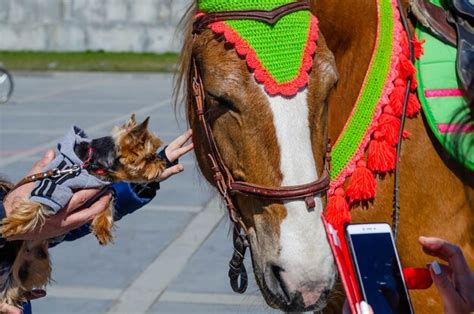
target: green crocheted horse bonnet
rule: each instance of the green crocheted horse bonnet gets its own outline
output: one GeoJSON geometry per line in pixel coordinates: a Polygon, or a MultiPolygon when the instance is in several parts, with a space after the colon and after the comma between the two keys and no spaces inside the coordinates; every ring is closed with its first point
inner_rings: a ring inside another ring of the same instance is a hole
{"type": "MultiPolygon", "coordinates": [[[[233,20],[208,24],[210,29],[217,35],[223,35],[226,41],[234,46],[237,53],[246,60],[248,66],[258,82],[264,85],[266,92],[272,95],[278,95],[291,96],[307,85],[309,78],[309,73],[313,64],[313,56],[316,50],[316,41],[318,36],[317,19],[308,11],[297,11],[283,17],[273,25],[254,20],[233,20]]],[[[254,10],[270,10],[295,1],[287,0],[199,0],[197,9],[202,13],[209,13],[227,11],[254,10]]]]}

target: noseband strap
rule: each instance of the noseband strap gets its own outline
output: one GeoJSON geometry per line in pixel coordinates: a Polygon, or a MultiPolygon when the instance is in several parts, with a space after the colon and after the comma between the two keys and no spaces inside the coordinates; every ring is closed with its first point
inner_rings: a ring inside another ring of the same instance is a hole
{"type": "MultiPolygon", "coordinates": [[[[328,145],[324,161],[323,171],[320,180],[304,185],[283,187],[269,187],[241,181],[236,181],[221,156],[209,122],[206,116],[205,93],[200,70],[193,55],[191,67],[192,81],[191,81],[195,107],[199,124],[209,148],[208,155],[209,163],[213,173],[213,180],[226,205],[231,220],[234,224],[234,253],[229,265],[229,276],[232,288],[235,292],[244,293],[247,287],[247,273],[243,262],[246,250],[249,246],[247,236],[248,232],[239,209],[235,206],[234,197],[238,195],[273,201],[304,200],[308,209],[313,209],[316,205],[314,199],[317,195],[322,195],[328,190],[330,182],[330,146],[328,145]]],[[[194,24],[193,31],[194,36],[210,23],[227,20],[258,20],[269,24],[273,24],[286,15],[298,11],[310,9],[309,2],[305,0],[286,4],[269,11],[257,10],[221,12],[210,13],[198,16],[194,24]]]]}

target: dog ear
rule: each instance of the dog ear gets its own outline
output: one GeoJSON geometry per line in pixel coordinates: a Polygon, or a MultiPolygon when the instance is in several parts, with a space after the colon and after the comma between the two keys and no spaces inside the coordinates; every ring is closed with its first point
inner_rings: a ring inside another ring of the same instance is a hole
{"type": "Polygon", "coordinates": [[[127,128],[133,128],[137,126],[136,117],[135,119],[135,114],[133,113],[131,117],[127,123],[126,123],[124,127],[127,128]]]}
{"type": "Polygon", "coordinates": [[[136,136],[139,137],[147,132],[149,123],[150,117],[148,117],[139,125],[134,127],[131,133],[136,136]]]}

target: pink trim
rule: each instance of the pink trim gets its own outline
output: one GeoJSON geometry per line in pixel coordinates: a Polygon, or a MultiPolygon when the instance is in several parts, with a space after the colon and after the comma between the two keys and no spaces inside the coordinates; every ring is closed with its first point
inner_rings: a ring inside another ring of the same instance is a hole
{"type": "Polygon", "coordinates": [[[451,133],[474,133],[474,125],[472,124],[438,124],[437,126],[440,133],[444,134],[451,133]]]}
{"type": "MultiPolygon", "coordinates": [[[[379,118],[382,113],[384,107],[390,103],[389,97],[394,88],[394,81],[399,75],[397,68],[399,61],[399,56],[402,51],[401,44],[401,40],[403,27],[400,21],[400,16],[397,4],[397,0],[392,0],[395,21],[393,49],[389,75],[386,81],[385,87],[379,102],[376,107],[372,121],[358,149],[352,158],[338,177],[331,181],[329,192],[329,195],[333,194],[336,188],[342,186],[347,178],[355,171],[357,162],[364,157],[365,152],[373,134],[377,127],[379,118]]],[[[374,47],[374,51],[369,65],[369,69],[372,67],[375,55],[375,51],[378,49],[380,41],[380,18],[381,14],[380,9],[380,0],[377,0],[377,10],[378,22],[376,39],[376,43],[374,47]]],[[[369,70],[367,73],[356,103],[358,103],[365,87],[367,83],[369,70]]],[[[356,109],[355,106],[348,120],[340,136],[341,136],[349,124],[356,109]]]]}
{"type": "Polygon", "coordinates": [[[464,92],[460,89],[438,89],[436,90],[427,90],[424,92],[426,98],[443,97],[460,97],[464,95],[464,92]]]}
{"type": "Polygon", "coordinates": [[[263,84],[267,93],[273,96],[280,94],[284,96],[292,96],[297,93],[300,89],[306,86],[309,80],[309,73],[313,65],[313,57],[317,48],[316,42],[319,36],[318,21],[316,17],[311,15],[309,34],[306,46],[305,45],[303,60],[297,77],[291,81],[279,84],[266,69],[258,58],[255,51],[250,46],[248,42],[229,26],[224,22],[216,22],[209,25],[209,28],[216,34],[223,34],[227,42],[233,44],[238,54],[246,59],[247,65],[253,70],[255,78],[259,83],[263,84]]]}

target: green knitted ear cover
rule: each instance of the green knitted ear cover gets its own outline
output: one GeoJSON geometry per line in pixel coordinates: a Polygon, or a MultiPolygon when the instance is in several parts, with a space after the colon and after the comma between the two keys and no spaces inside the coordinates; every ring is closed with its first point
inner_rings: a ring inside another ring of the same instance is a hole
{"type": "MultiPolygon", "coordinates": [[[[213,24],[221,23],[225,25],[209,25],[213,31],[223,33],[228,41],[235,42],[244,42],[255,56],[257,60],[247,56],[247,61],[250,67],[254,70],[261,67],[277,85],[289,83],[298,79],[302,72],[306,72],[312,67],[312,57],[310,66],[305,65],[305,54],[314,54],[314,49],[307,48],[311,29],[312,14],[308,11],[298,11],[282,17],[275,25],[270,25],[260,21],[252,20],[232,20],[213,24]]],[[[205,13],[242,10],[269,10],[296,1],[282,0],[263,0],[259,1],[251,0],[199,0],[198,5],[199,11],[205,13]]],[[[304,86],[307,82],[307,75],[304,82],[298,82],[304,86]]],[[[236,48],[239,53],[242,49],[236,48]]],[[[297,90],[303,86],[298,86],[297,90]]]]}

